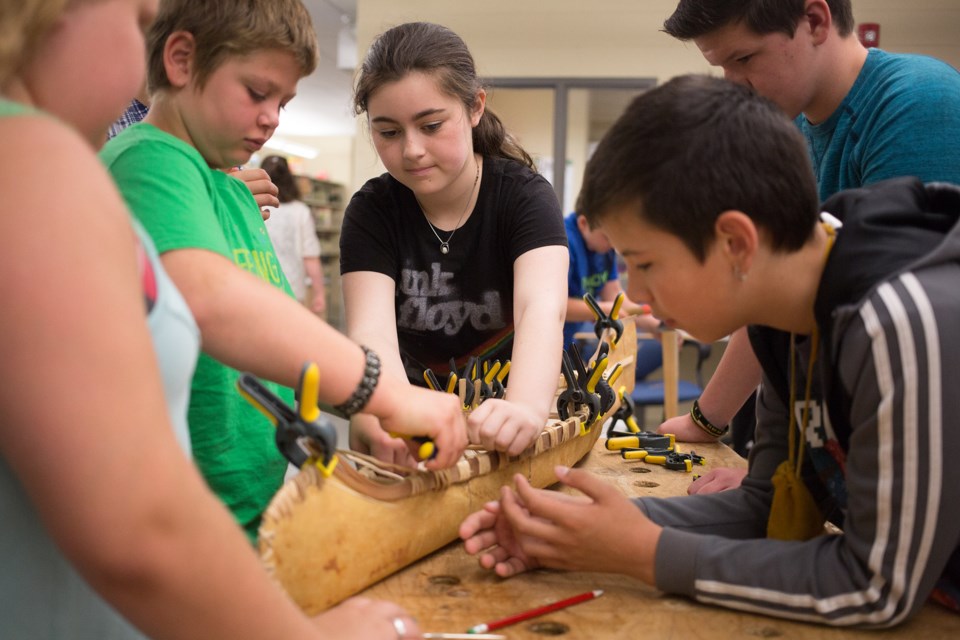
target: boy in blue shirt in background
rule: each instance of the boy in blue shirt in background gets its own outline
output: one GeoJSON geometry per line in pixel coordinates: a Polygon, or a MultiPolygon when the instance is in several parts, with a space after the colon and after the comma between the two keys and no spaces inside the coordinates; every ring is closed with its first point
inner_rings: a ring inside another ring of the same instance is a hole
{"type": "MultiPolygon", "coordinates": [[[[583,298],[587,293],[591,294],[605,313],[609,314],[617,295],[623,292],[618,275],[617,256],[607,236],[600,230],[591,228],[585,217],[574,212],[567,215],[564,221],[567,235],[570,257],[568,272],[568,297],[566,311],[566,321],[563,328],[564,350],[574,342],[574,335],[579,332],[593,333],[594,314],[583,298]]],[[[648,306],[625,299],[620,309],[619,317],[634,316],[639,333],[653,333],[659,328],[659,320],[650,315],[648,306]]],[[[638,353],[636,378],[641,379],[660,366],[662,359],[662,352],[657,343],[649,342],[642,350],[643,356],[638,353]]]]}

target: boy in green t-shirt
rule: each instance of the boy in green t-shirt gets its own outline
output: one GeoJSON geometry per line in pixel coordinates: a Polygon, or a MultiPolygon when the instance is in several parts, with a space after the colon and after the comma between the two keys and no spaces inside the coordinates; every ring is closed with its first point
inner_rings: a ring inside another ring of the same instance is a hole
{"type": "MultiPolygon", "coordinates": [[[[246,0],[165,0],[148,35],[148,81],[152,107],[144,122],[123,131],[101,153],[131,209],[153,237],[164,266],[185,297],[201,329],[203,350],[194,378],[188,417],[195,458],[212,489],[222,498],[254,541],[262,512],[282,482],[287,464],[275,447],[273,428],[234,389],[238,373],[232,366],[287,385],[294,384],[304,361],[317,361],[321,371],[321,398],[335,404],[347,397],[348,413],[361,409],[403,422],[391,431],[438,437],[439,458],[429,463],[432,468],[453,465],[466,443],[458,404],[440,394],[429,395],[423,408],[395,391],[372,393],[365,371],[377,364],[341,335],[293,301],[254,199],[245,185],[222,171],[245,163],[274,133],[281,109],[295,94],[298,81],[316,68],[316,40],[308,12],[298,0],[253,3],[246,0]],[[369,404],[348,401],[369,397],[369,404]],[[441,417],[428,416],[439,408],[441,417]]],[[[289,388],[274,388],[288,403],[294,398],[289,388]]]]}

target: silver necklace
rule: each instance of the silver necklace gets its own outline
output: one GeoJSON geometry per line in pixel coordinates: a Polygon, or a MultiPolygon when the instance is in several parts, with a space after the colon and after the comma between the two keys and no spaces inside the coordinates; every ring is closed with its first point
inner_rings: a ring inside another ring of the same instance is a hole
{"type": "Polygon", "coordinates": [[[414,196],[431,230],[440,243],[440,252],[445,255],[449,253],[450,247],[450,242],[455,233],[458,229],[471,201],[479,179],[480,163],[476,162],[476,173],[475,180],[467,199],[465,207],[452,231],[445,241],[441,238],[433,224],[430,221],[426,214],[425,209],[419,199],[414,196]]]}

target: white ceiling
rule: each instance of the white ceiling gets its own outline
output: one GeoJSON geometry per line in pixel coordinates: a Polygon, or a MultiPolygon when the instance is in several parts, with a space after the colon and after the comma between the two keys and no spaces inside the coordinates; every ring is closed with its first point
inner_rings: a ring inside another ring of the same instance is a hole
{"type": "Polygon", "coordinates": [[[303,0],[311,15],[318,38],[320,58],[317,70],[299,83],[297,97],[285,108],[276,136],[347,136],[355,134],[355,121],[351,107],[351,96],[353,69],[343,70],[337,68],[338,35],[343,24],[355,25],[356,0],[303,0]]]}

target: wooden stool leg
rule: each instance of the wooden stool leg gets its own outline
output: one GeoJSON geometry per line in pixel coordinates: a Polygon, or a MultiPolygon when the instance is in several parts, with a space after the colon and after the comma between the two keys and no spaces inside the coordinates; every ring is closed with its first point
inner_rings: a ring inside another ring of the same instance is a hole
{"type": "Polygon", "coordinates": [[[679,359],[679,351],[677,334],[676,330],[664,330],[661,335],[663,358],[662,366],[664,389],[664,414],[666,419],[674,417],[678,414],[679,359]]]}

